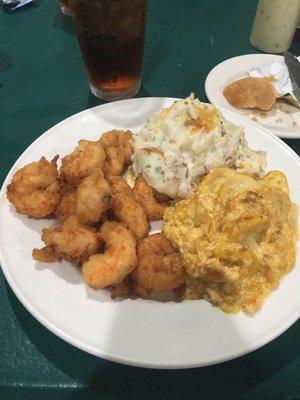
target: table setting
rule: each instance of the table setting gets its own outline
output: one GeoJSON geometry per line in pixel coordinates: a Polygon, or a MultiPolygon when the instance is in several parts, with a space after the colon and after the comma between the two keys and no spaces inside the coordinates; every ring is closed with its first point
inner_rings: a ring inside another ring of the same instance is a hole
{"type": "Polygon", "coordinates": [[[300,133],[300,4],[298,0],[264,0],[244,2],[233,0],[196,1],[98,0],[94,1],[2,0],[0,11],[2,43],[0,48],[1,138],[0,245],[1,325],[0,398],[7,399],[161,399],[298,399],[300,395],[299,373],[300,259],[299,237],[300,133]]]}

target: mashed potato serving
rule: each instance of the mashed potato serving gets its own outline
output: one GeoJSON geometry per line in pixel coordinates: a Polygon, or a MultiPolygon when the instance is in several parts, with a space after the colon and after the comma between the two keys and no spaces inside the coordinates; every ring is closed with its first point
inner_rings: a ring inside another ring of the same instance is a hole
{"type": "Polygon", "coordinates": [[[142,174],[148,183],[159,192],[174,198],[189,196],[199,181],[201,176],[208,173],[211,169],[224,166],[236,169],[238,171],[259,176],[263,174],[266,162],[264,152],[252,150],[248,145],[243,128],[236,126],[225,119],[220,112],[213,105],[201,102],[192,95],[185,99],[174,102],[172,106],[152,116],[138,134],[134,136],[134,151],[132,171],[135,176],[142,174]]]}
{"type": "Polygon", "coordinates": [[[180,252],[187,274],[185,297],[189,299],[204,298],[227,312],[235,312],[242,310],[252,314],[260,308],[264,299],[277,285],[281,276],[291,269],[295,261],[297,232],[296,219],[297,209],[295,204],[291,202],[286,178],[281,172],[271,171],[261,179],[251,177],[227,168],[218,168],[209,173],[201,182],[195,195],[179,202],[165,211],[163,233],[180,252]]]}

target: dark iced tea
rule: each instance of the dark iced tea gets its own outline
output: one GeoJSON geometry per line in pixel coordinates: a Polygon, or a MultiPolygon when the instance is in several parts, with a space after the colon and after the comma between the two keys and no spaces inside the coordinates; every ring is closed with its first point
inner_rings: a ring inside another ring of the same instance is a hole
{"type": "Polygon", "coordinates": [[[97,96],[105,100],[113,100],[132,97],[139,91],[145,34],[147,4],[147,0],[74,0],[74,12],[76,29],[92,92],[97,96]]]}

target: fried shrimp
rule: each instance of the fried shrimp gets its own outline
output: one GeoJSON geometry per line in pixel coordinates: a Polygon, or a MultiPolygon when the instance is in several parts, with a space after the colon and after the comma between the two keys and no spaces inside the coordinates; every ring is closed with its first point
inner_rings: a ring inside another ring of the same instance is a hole
{"type": "Polygon", "coordinates": [[[133,154],[133,147],[131,143],[132,138],[132,134],[128,129],[127,131],[119,130],[114,129],[110,131],[103,133],[100,139],[100,143],[104,146],[105,150],[108,147],[116,147],[121,149],[125,157],[125,161],[126,163],[130,163],[132,154],[133,154]]]}
{"type": "Polygon", "coordinates": [[[72,185],[78,185],[80,181],[88,176],[93,172],[97,170],[102,169],[106,156],[102,146],[99,141],[80,140],[77,146],[72,153],[64,157],[62,160],[60,171],[62,178],[72,185]]]}
{"type": "Polygon", "coordinates": [[[149,224],[143,207],[140,203],[135,200],[131,189],[124,179],[118,176],[109,178],[110,184],[113,197],[113,212],[117,219],[125,225],[135,236],[138,240],[144,237],[148,234],[149,224]]]}
{"type": "Polygon", "coordinates": [[[138,260],[138,264],[136,268],[133,272],[130,277],[132,281],[134,293],[143,297],[147,297],[152,292],[163,292],[173,290],[183,285],[185,281],[185,270],[179,255],[177,253],[172,245],[162,233],[158,233],[150,236],[140,241],[137,248],[138,260]]]}
{"type": "Polygon", "coordinates": [[[76,196],[76,192],[74,191],[72,192],[67,192],[63,194],[59,203],[54,211],[54,214],[60,221],[62,223],[75,212],[76,196]]]}
{"type": "Polygon", "coordinates": [[[37,162],[33,162],[19,169],[14,175],[11,182],[7,187],[7,198],[15,207],[17,212],[21,213],[33,218],[38,219],[43,218],[52,214],[60,200],[61,195],[60,194],[61,189],[59,184],[56,164],[57,156],[50,163],[44,156],[37,162]]]}
{"type": "Polygon", "coordinates": [[[100,220],[102,213],[106,211],[110,205],[112,201],[111,189],[108,183],[105,179],[102,171],[99,170],[94,172],[80,183],[77,189],[77,192],[75,208],[75,212],[77,216],[82,223],[89,224],[97,223],[100,220]]]}
{"type": "Polygon", "coordinates": [[[103,167],[103,171],[106,177],[107,176],[112,176],[121,175],[124,169],[125,163],[125,157],[121,150],[119,148],[113,147],[109,147],[105,149],[106,155],[106,160],[103,167]]]}
{"type": "Polygon", "coordinates": [[[120,223],[107,221],[101,227],[99,231],[99,239],[104,242],[107,250],[102,254],[93,255],[83,264],[82,269],[83,278],[89,286],[95,289],[100,289],[121,283],[128,274],[132,272],[135,267],[137,262],[136,247],[136,241],[132,233],[121,224],[120,223]]]}
{"type": "Polygon", "coordinates": [[[47,246],[41,249],[34,249],[32,254],[34,259],[38,261],[47,262],[59,261],[63,259],[67,259],[75,264],[80,264],[89,258],[89,256],[98,252],[100,247],[100,243],[97,234],[96,229],[84,226],[78,221],[77,217],[73,215],[66,220],[60,228],[53,227],[47,228],[42,230],[42,240],[47,246]]]}
{"type": "Polygon", "coordinates": [[[103,146],[105,150],[106,154],[106,160],[103,167],[104,174],[107,176],[111,176],[120,175],[124,170],[126,166],[130,165],[131,161],[131,157],[133,153],[132,138],[132,133],[129,131],[114,130],[103,133],[99,141],[103,146]]]}
{"type": "Polygon", "coordinates": [[[34,260],[42,262],[49,263],[59,261],[63,258],[60,254],[55,248],[55,246],[46,246],[40,249],[34,248],[32,252],[32,256],[34,260]]]}
{"type": "Polygon", "coordinates": [[[136,178],[133,190],[133,194],[135,199],[142,204],[145,210],[147,216],[149,220],[159,220],[163,219],[163,214],[165,209],[169,204],[167,200],[168,199],[166,195],[161,194],[149,185],[142,175],[141,175],[136,178]]]}

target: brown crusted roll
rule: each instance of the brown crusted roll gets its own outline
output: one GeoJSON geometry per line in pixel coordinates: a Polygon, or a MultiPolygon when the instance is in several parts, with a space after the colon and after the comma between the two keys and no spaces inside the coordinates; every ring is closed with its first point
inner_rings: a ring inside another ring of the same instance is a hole
{"type": "Polygon", "coordinates": [[[276,91],[274,87],[268,80],[262,78],[246,77],[248,78],[243,78],[232,83],[224,89],[223,93],[227,101],[233,106],[239,108],[257,108],[263,110],[269,110],[275,102],[277,97],[276,91]]]}

